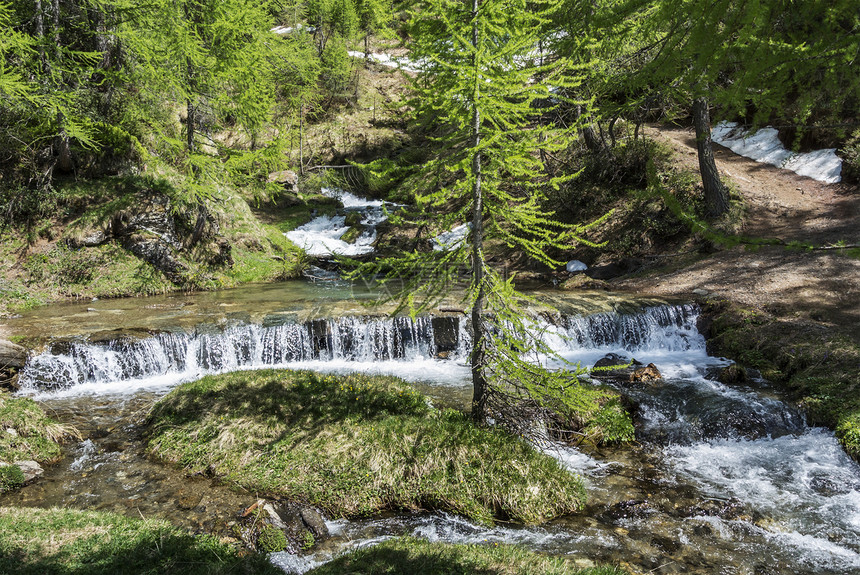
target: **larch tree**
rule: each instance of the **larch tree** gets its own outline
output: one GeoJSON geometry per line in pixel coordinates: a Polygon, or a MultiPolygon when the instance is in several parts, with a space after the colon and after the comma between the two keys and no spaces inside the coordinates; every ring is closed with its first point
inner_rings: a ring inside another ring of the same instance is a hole
{"type": "Polygon", "coordinates": [[[263,3],[246,0],[158,0],[142,5],[126,0],[106,0],[128,15],[119,33],[132,54],[135,80],[143,89],[152,92],[150,102],[181,103],[184,113],[183,134],[176,134],[174,121],[169,119],[153,127],[158,135],[156,147],[161,156],[171,160],[185,171],[192,201],[197,207],[197,218],[187,247],[193,247],[200,239],[210,215],[203,198],[211,192],[211,182],[220,180],[227,158],[235,150],[217,139],[214,135],[228,127],[247,139],[248,147],[254,148],[259,134],[272,116],[276,91],[276,63],[285,45],[281,38],[271,33],[272,19],[263,3]]]}
{"type": "Polygon", "coordinates": [[[509,412],[512,406],[532,405],[537,410],[578,401],[584,392],[575,376],[543,368],[532,356],[553,353],[534,332],[535,326],[523,306],[530,300],[488,258],[486,246],[505,247],[555,268],[561,265],[548,252],[571,249],[576,243],[590,243],[582,236],[592,224],[566,226],[542,207],[546,192],[572,177],[544,164],[538,151],[555,152],[568,146],[580,127],[575,122],[566,126],[540,120],[553,112],[558,103],[557,88],[574,89],[580,76],[566,58],[542,59],[537,48],[547,29],[555,3],[518,0],[429,0],[418,5],[412,25],[412,55],[423,69],[414,80],[416,120],[432,134],[432,156],[421,168],[416,198],[426,224],[440,232],[459,224],[470,227],[466,238],[438,250],[410,253],[398,258],[385,258],[361,270],[383,271],[396,287],[393,296],[414,314],[434,306],[462,278],[467,283],[465,300],[470,309],[472,345],[470,361],[473,388],[472,417],[481,423],[490,419],[511,424],[519,432],[532,434],[532,422],[509,412]]]}
{"type": "Polygon", "coordinates": [[[716,119],[743,119],[750,127],[759,127],[775,118],[787,119],[802,128],[816,115],[837,123],[840,117],[857,117],[858,75],[852,71],[860,58],[860,18],[855,1],[839,0],[828,3],[786,0],[684,0],[672,3],[653,0],[631,0],[605,5],[605,18],[618,32],[605,38],[604,53],[613,54],[617,64],[614,91],[625,95],[623,106],[631,110],[656,99],[685,104],[693,116],[707,215],[714,218],[729,210],[728,192],[721,182],[713,157],[710,132],[711,110],[717,110],[716,119]]]}

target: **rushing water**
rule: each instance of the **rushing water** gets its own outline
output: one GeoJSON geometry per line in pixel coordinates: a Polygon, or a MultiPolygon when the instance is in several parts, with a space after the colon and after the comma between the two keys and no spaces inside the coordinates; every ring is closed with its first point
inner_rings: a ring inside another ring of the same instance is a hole
{"type": "MultiPolygon", "coordinates": [[[[338,553],[407,532],[441,542],[515,542],[549,553],[626,564],[636,571],[657,573],[824,574],[860,573],[860,468],[847,458],[829,431],[807,427],[801,414],[782,402],[763,382],[730,386],[719,383],[712,374],[729,362],[706,355],[704,339],[696,332],[697,308],[687,305],[655,305],[649,301],[641,309],[562,316],[536,326],[535,332],[567,359],[589,365],[609,352],[656,364],[665,377],[661,384],[629,384],[621,390],[637,405],[637,445],[586,453],[560,446],[546,450],[587,481],[591,500],[585,513],[535,528],[483,527],[447,514],[400,514],[374,520],[329,522],[333,537],[308,556],[274,554],[271,559],[288,571],[302,572],[338,553]]],[[[83,338],[60,341],[32,360],[21,376],[25,392],[41,399],[57,413],[83,429],[88,438],[39,484],[3,498],[2,504],[68,505],[167,515],[191,527],[206,529],[225,522],[250,496],[229,494],[200,478],[190,480],[140,457],[139,421],[149,405],[173,384],[208,373],[273,366],[396,374],[413,381],[437,403],[464,405],[468,397],[468,325],[462,313],[412,319],[354,315],[325,318],[317,312],[309,316],[298,312],[270,313],[256,323],[241,315],[228,322],[99,341],[83,338]]]]}
{"type": "Polygon", "coordinates": [[[309,255],[317,257],[346,256],[359,256],[373,252],[376,239],[376,226],[387,219],[385,207],[393,207],[393,204],[379,200],[367,200],[345,191],[324,188],[321,192],[325,195],[338,198],[344,206],[337,215],[322,215],[284,235],[309,255]],[[351,228],[347,223],[347,216],[351,213],[357,214],[362,231],[352,243],[342,240],[343,235],[351,228]]]}

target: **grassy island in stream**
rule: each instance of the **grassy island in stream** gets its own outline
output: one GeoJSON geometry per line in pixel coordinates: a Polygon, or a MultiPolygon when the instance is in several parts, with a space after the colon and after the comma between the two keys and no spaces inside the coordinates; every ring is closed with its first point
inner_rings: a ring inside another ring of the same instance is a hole
{"type": "Polygon", "coordinates": [[[162,520],[143,520],[102,512],[89,512],[65,509],[0,508],[0,573],[15,573],[21,575],[113,575],[119,573],[126,575],[141,575],[170,574],[195,575],[240,574],[283,575],[283,571],[272,565],[261,555],[243,554],[236,548],[207,535],[192,536],[162,520]]]}
{"type": "Polygon", "coordinates": [[[320,507],[333,516],[357,517],[389,509],[443,509],[483,522],[497,519],[532,524],[581,509],[585,496],[581,479],[560,467],[558,462],[504,431],[474,425],[467,416],[452,410],[435,410],[424,397],[398,378],[360,375],[337,376],[298,371],[268,370],[211,376],[178,387],[155,405],[150,415],[148,449],[154,456],[183,465],[188,471],[208,473],[238,487],[258,493],[303,501],[320,507]]]}
{"type": "Polygon", "coordinates": [[[598,567],[580,568],[574,562],[567,559],[542,555],[516,546],[495,544],[479,545],[455,545],[435,543],[409,537],[387,540],[376,546],[361,549],[353,553],[343,556],[310,571],[308,575],[379,574],[436,575],[442,573],[449,575],[495,574],[500,575],[621,575],[627,572],[615,567],[598,567]]]}
{"type": "Polygon", "coordinates": [[[42,463],[51,463],[57,461],[61,455],[60,441],[66,437],[77,435],[74,430],[53,420],[47,416],[37,403],[27,398],[15,398],[0,393],[0,493],[24,485],[24,476],[20,468],[13,462],[30,460],[42,463]]]}

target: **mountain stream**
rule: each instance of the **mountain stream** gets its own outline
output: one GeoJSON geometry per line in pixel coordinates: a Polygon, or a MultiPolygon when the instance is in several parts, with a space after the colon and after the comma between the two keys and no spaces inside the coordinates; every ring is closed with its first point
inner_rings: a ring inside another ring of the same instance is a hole
{"type": "MultiPolygon", "coordinates": [[[[479,526],[459,517],[440,513],[396,514],[361,521],[329,520],[330,538],[306,555],[272,554],[270,559],[287,572],[300,573],[346,550],[407,533],[437,541],[520,544],[547,553],[569,556],[581,563],[620,563],[640,573],[809,574],[860,573],[860,467],[846,456],[829,430],[807,427],[802,414],[783,402],[765,382],[730,386],[719,383],[714,374],[730,362],[709,356],[696,326],[699,311],[692,305],[585,294],[576,308],[542,325],[541,336],[565,358],[589,366],[609,352],[657,365],[665,378],[660,385],[627,385],[622,390],[636,406],[637,442],[631,446],[582,452],[559,444],[544,449],[586,480],[590,500],[586,511],[539,527],[479,526]]],[[[0,506],[61,506],[115,511],[144,517],[161,516],[193,530],[225,532],[238,510],[252,501],[255,495],[231,492],[203,477],[191,477],[143,457],[141,422],[152,403],[178,383],[209,373],[266,367],[289,367],[334,372],[358,371],[393,374],[413,382],[437,404],[465,408],[469,403],[468,326],[463,313],[444,313],[414,320],[370,314],[359,302],[373,294],[341,282],[318,284],[296,282],[191,296],[104,301],[44,308],[7,322],[7,329],[48,342],[21,373],[22,394],[34,397],[61,420],[76,425],[85,437],[37,483],[0,498],[0,506]]]]}

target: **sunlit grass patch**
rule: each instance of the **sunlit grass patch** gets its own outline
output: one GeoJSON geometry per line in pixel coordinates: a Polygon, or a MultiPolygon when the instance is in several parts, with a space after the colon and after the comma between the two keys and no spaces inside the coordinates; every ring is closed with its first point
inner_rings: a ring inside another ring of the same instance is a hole
{"type": "Polygon", "coordinates": [[[260,555],[241,555],[238,549],[209,535],[193,536],[161,520],[141,520],[108,513],[58,509],[12,508],[0,508],[0,573],[15,573],[21,575],[84,574],[91,575],[113,575],[119,573],[127,575],[152,574],[212,575],[234,573],[278,575],[283,573],[260,555]]]}
{"type": "Polygon", "coordinates": [[[449,575],[493,574],[498,575],[624,575],[625,571],[614,567],[601,567],[579,568],[575,562],[563,558],[546,556],[516,546],[491,543],[484,545],[457,545],[442,543],[435,543],[409,537],[388,540],[376,546],[361,549],[311,570],[308,575],[373,574],[383,574],[436,575],[442,573],[449,575]]]}
{"type": "MultiPolygon", "coordinates": [[[[48,417],[37,403],[27,398],[15,398],[0,393],[0,462],[11,464],[16,461],[33,460],[43,463],[57,461],[61,455],[60,442],[65,438],[78,436],[77,431],[70,427],[59,423],[48,417]]],[[[15,485],[0,483],[0,492],[15,485]]]]}
{"type": "Polygon", "coordinates": [[[362,375],[338,376],[306,372],[269,370],[212,376],[176,388],[153,408],[150,419],[149,451],[163,459],[181,464],[191,472],[205,472],[250,491],[300,500],[321,507],[333,516],[361,516],[387,509],[443,509],[483,522],[499,519],[533,524],[580,509],[584,501],[583,482],[560,467],[557,461],[501,430],[474,425],[467,416],[452,410],[439,411],[427,405],[427,399],[398,378],[362,375]]]}

